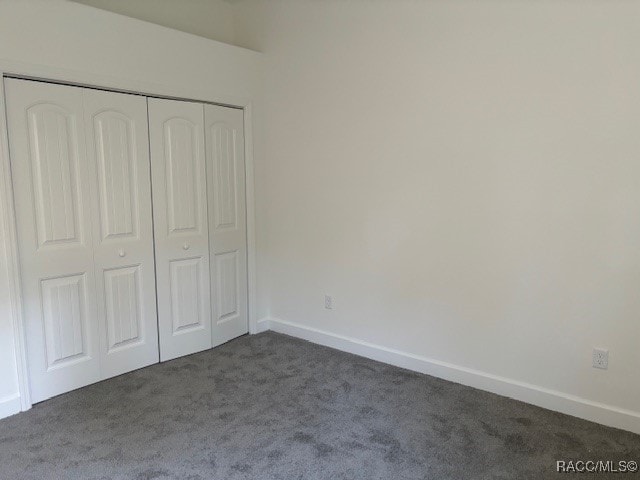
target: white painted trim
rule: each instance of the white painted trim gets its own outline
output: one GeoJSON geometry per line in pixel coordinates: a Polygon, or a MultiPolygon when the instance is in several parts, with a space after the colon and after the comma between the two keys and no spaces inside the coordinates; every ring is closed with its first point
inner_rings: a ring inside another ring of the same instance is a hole
{"type": "Polygon", "coordinates": [[[260,333],[271,330],[271,323],[269,318],[262,318],[257,322],[256,331],[252,333],[260,333]]]}
{"type": "Polygon", "coordinates": [[[21,402],[20,395],[16,393],[16,394],[11,395],[0,398],[0,419],[13,415],[21,411],[21,402]]]}
{"type": "Polygon", "coordinates": [[[4,252],[7,278],[9,285],[9,292],[11,304],[11,322],[13,327],[18,385],[18,392],[16,396],[23,412],[31,408],[31,401],[28,377],[26,349],[26,342],[23,318],[21,284],[15,212],[7,131],[3,73],[0,69],[0,188],[2,192],[0,196],[0,218],[4,235],[4,252]]]}
{"type": "Polygon", "coordinates": [[[256,242],[255,219],[255,198],[253,140],[253,107],[251,101],[244,106],[244,113],[243,117],[244,125],[245,151],[245,180],[247,255],[248,309],[248,329],[250,334],[256,333],[257,329],[256,292],[257,285],[256,274],[256,242]]]}
{"type": "Polygon", "coordinates": [[[640,434],[640,413],[593,401],[576,396],[515,380],[425,357],[404,352],[341,335],[275,318],[270,318],[259,321],[260,327],[307,340],[316,343],[399,367],[433,376],[494,393],[548,409],[605,425],[610,426],[640,434]]]}
{"type": "Polygon", "coordinates": [[[119,92],[139,94],[147,96],[216,104],[244,108],[252,103],[250,98],[219,92],[212,93],[208,90],[144,81],[68,69],[64,68],[4,60],[0,60],[0,70],[4,76],[12,76],[29,79],[60,83],[83,87],[91,87],[119,92]]]}
{"type": "Polygon", "coordinates": [[[0,66],[0,146],[0,218],[7,233],[8,240],[5,244],[5,251],[0,253],[6,256],[12,303],[12,322],[14,329],[16,357],[21,406],[23,411],[31,408],[29,381],[26,353],[26,336],[24,324],[17,236],[10,167],[6,120],[4,88],[4,76],[13,76],[123,92],[134,93],[150,96],[189,100],[238,107],[244,109],[246,182],[247,218],[248,288],[249,331],[256,329],[257,317],[256,311],[255,228],[253,137],[253,116],[252,103],[249,98],[230,95],[220,92],[213,94],[209,91],[172,85],[139,81],[55,67],[2,60],[0,66]]]}

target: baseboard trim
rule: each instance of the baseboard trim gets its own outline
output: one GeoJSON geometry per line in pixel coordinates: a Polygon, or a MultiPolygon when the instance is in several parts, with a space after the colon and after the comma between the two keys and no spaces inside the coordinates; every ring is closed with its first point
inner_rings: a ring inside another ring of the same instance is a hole
{"type": "Polygon", "coordinates": [[[21,406],[20,395],[16,393],[16,394],[11,395],[0,398],[0,419],[19,413],[21,410],[21,406]]]}
{"type": "Polygon", "coordinates": [[[257,323],[256,329],[256,333],[261,333],[270,330],[270,319],[268,318],[262,318],[264,319],[260,319],[257,323]]]}
{"type": "Polygon", "coordinates": [[[523,382],[460,366],[404,352],[341,335],[275,318],[264,318],[258,322],[258,331],[270,330],[307,340],[311,342],[340,350],[382,362],[494,393],[548,409],[605,425],[640,434],[640,413],[593,401],[587,399],[523,382]]]}

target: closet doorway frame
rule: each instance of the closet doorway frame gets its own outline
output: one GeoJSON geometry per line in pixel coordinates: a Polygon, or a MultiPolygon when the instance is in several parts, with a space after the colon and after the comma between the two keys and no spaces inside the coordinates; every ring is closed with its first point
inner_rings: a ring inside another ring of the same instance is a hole
{"type": "Polygon", "coordinates": [[[249,334],[258,333],[256,302],[256,256],[253,133],[253,99],[197,89],[142,81],[132,81],[119,77],[114,77],[47,66],[27,65],[14,62],[1,61],[0,66],[0,268],[4,269],[8,280],[11,317],[10,321],[13,327],[15,356],[21,411],[29,410],[32,406],[27,358],[27,342],[24,321],[23,298],[21,290],[21,271],[18,253],[18,240],[8,137],[4,81],[6,77],[52,83],[152,97],[212,104],[243,110],[246,200],[248,311],[249,334]]]}

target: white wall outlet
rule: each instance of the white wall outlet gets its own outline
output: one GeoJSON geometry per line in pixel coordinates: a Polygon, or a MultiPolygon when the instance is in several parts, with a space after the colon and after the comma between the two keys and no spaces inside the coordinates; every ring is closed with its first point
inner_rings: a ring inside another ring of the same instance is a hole
{"type": "Polygon", "coordinates": [[[594,368],[604,369],[608,369],[608,363],[609,351],[605,349],[598,348],[594,348],[592,355],[592,363],[594,368]]]}
{"type": "Polygon", "coordinates": [[[333,297],[329,295],[325,295],[324,300],[325,309],[333,309],[333,297]]]}

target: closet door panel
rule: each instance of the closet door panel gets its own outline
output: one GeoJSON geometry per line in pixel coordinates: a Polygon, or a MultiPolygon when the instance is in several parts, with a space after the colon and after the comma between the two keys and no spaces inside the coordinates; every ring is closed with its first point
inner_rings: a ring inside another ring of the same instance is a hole
{"type": "Polygon", "coordinates": [[[247,261],[245,180],[244,140],[243,131],[243,110],[213,105],[205,105],[206,150],[207,156],[209,221],[211,262],[211,291],[213,318],[212,331],[212,341],[214,346],[221,344],[248,332],[247,261]]]}
{"type": "Polygon", "coordinates": [[[100,379],[95,277],[93,262],[93,237],[91,218],[97,213],[92,198],[92,172],[86,155],[82,92],[79,88],[6,78],[7,113],[16,210],[27,342],[27,352],[33,402],[37,402],[100,379]]]}
{"type": "Polygon", "coordinates": [[[157,324],[150,175],[150,163],[146,97],[88,89],[84,89],[85,122],[87,134],[87,150],[90,163],[95,166],[96,199],[98,214],[94,222],[94,250],[100,333],[101,363],[102,377],[107,378],[158,362],[157,324]]]}
{"type": "Polygon", "coordinates": [[[204,119],[203,104],[150,98],[148,103],[153,192],[153,204],[159,321],[160,355],[162,361],[211,348],[211,323],[206,169],[204,150],[204,119]]]}

